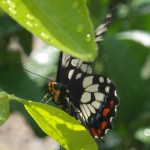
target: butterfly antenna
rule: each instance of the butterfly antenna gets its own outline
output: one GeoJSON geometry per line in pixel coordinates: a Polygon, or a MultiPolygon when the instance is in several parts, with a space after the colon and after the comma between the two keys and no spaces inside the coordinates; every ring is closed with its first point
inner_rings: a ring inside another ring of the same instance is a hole
{"type": "Polygon", "coordinates": [[[51,80],[47,78],[33,72],[26,69],[22,67],[21,67],[23,70],[35,75],[45,79],[51,81],[51,80]]]}
{"type": "Polygon", "coordinates": [[[47,78],[33,72],[24,68],[19,64],[18,64],[20,68],[27,72],[28,72],[35,75],[45,79],[49,81],[51,81],[51,80],[47,78]]]}

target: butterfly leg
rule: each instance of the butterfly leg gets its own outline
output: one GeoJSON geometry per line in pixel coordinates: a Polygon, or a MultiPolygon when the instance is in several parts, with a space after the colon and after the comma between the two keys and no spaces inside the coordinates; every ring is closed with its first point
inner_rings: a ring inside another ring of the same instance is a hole
{"type": "Polygon", "coordinates": [[[46,104],[52,100],[52,98],[50,94],[46,94],[41,101],[41,103],[46,103],[46,104]]]}
{"type": "Polygon", "coordinates": [[[64,100],[66,100],[66,112],[70,114],[72,116],[74,116],[72,112],[73,110],[72,109],[72,105],[68,97],[64,100]]]}

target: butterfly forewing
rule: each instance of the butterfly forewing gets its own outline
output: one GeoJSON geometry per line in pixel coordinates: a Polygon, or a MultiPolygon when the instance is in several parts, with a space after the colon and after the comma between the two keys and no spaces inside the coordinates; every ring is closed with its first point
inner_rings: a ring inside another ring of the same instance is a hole
{"type": "Polygon", "coordinates": [[[72,78],[76,78],[76,79],[80,77],[82,74],[83,73],[91,74],[92,72],[91,62],[83,62],[83,61],[73,57],[69,55],[64,53],[60,53],[60,58],[58,66],[59,66],[58,69],[57,75],[56,82],[61,83],[65,85],[71,83],[72,83],[72,78]]]}

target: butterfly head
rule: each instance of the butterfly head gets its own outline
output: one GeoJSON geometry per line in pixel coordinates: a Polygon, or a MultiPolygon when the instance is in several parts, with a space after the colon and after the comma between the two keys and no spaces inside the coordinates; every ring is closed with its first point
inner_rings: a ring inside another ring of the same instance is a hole
{"type": "Polygon", "coordinates": [[[60,94],[60,86],[57,82],[51,81],[50,81],[48,85],[49,89],[51,92],[52,97],[56,102],[60,94]]]}
{"type": "Polygon", "coordinates": [[[58,101],[60,97],[65,91],[65,87],[62,85],[56,82],[52,81],[50,81],[48,85],[49,89],[51,92],[52,98],[56,101],[54,102],[59,103],[59,101],[58,101]]]}

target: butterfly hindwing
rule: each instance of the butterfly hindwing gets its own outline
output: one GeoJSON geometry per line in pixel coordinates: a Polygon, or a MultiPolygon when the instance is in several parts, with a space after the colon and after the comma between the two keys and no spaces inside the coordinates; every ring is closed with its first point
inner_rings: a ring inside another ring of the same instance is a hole
{"type": "Polygon", "coordinates": [[[82,77],[81,77],[77,79],[72,79],[73,85],[69,85],[68,88],[70,92],[70,98],[76,108],[82,112],[76,115],[81,115],[80,118],[85,121],[86,126],[94,137],[102,137],[107,129],[111,129],[111,119],[115,116],[116,110],[115,111],[117,104],[118,106],[118,99],[116,95],[116,89],[113,83],[107,78],[103,76],[95,75],[88,75],[83,73],[82,77]]]}

